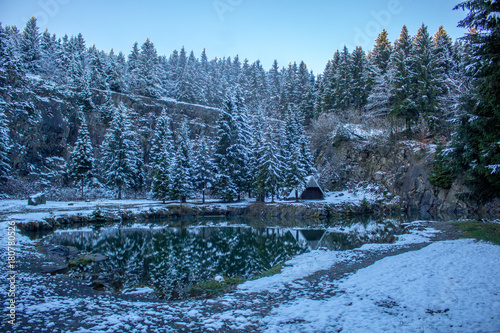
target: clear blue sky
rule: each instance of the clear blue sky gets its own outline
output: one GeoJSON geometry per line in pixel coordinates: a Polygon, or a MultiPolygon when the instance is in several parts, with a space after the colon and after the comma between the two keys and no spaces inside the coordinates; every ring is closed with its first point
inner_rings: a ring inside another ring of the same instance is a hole
{"type": "Polygon", "coordinates": [[[3,26],[16,25],[21,31],[32,14],[36,16],[41,33],[47,28],[59,37],[82,33],[89,47],[93,44],[107,52],[112,48],[128,55],[135,40],[141,45],[148,37],[153,41],[159,54],[168,55],[174,50],[185,46],[187,51],[193,50],[198,57],[205,47],[209,58],[239,55],[241,59],[248,58],[251,62],[260,59],[266,69],[270,68],[275,58],[282,67],[293,61],[304,61],[316,74],[322,72],[326,63],[337,49],[341,49],[346,44],[351,51],[356,45],[360,45],[367,51],[372,48],[374,40],[383,27],[388,31],[392,42],[398,37],[403,24],[407,25],[410,32],[413,36],[422,23],[426,24],[432,35],[442,23],[453,39],[463,36],[464,30],[456,25],[467,13],[452,10],[459,0],[230,0],[192,0],[188,1],[154,0],[131,1],[103,0],[0,0],[0,21],[3,26]]]}

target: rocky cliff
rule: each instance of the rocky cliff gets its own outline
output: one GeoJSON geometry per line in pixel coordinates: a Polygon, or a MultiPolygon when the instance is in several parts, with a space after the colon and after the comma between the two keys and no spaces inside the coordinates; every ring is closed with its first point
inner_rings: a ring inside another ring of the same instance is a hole
{"type": "Polygon", "coordinates": [[[389,194],[398,196],[403,209],[423,212],[460,212],[469,210],[473,208],[459,199],[460,194],[468,192],[459,180],[455,181],[450,189],[443,189],[432,185],[427,178],[432,170],[436,145],[414,141],[403,141],[391,140],[385,135],[366,137],[358,135],[344,128],[340,127],[329,139],[319,154],[319,170],[322,171],[323,185],[331,190],[339,190],[362,182],[366,182],[379,185],[389,194]]]}

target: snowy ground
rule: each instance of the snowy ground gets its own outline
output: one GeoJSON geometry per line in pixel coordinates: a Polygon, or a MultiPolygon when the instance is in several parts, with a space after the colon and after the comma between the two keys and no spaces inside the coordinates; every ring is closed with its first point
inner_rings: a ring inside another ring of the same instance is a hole
{"type": "MultiPolygon", "coordinates": [[[[0,200],[0,221],[16,221],[16,223],[43,221],[44,219],[57,217],[63,215],[76,215],[89,216],[98,208],[104,211],[108,210],[117,212],[119,210],[131,212],[136,214],[145,211],[160,209],[164,209],[170,205],[179,205],[179,202],[168,202],[164,205],[161,201],[142,199],[127,199],[121,200],[105,199],[95,200],[87,202],[81,201],[47,201],[47,204],[36,206],[29,206],[26,200],[12,200],[0,200]]],[[[276,200],[274,204],[280,204],[301,205],[313,203],[317,204],[344,205],[342,204],[361,205],[364,200],[370,203],[380,200],[385,200],[377,187],[369,187],[327,193],[324,200],[310,201],[302,201],[298,202],[287,200],[276,200]]],[[[214,207],[226,208],[230,206],[244,206],[255,203],[255,199],[245,200],[234,203],[222,203],[218,200],[212,199],[208,199],[205,204],[214,207]]],[[[201,205],[201,199],[189,200],[187,205],[201,205]]]]}
{"type": "MultiPolygon", "coordinates": [[[[400,236],[396,244],[369,244],[355,250],[345,251],[313,251],[299,256],[289,261],[281,274],[244,283],[233,293],[214,299],[167,302],[134,298],[138,294],[120,296],[94,291],[80,282],[61,276],[51,276],[30,272],[30,267],[42,258],[34,250],[32,242],[26,237],[16,234],[18,270],[16,277],[16,327],[6,322],[7,288],[0,289],[4,302],[0,332],[176,332],[180,331],[219,332],[359,332],[500,332],[500,264],[500,246],[469,240],[429,241],[438,232],[427,225],[415,223],[410,234],[400,236]]],[[[6,263],[7,233],[7,222],[0,222],[0,240],[2,263],[6,263]]],[[[1,265],[2,281],[7,281],[6,265],[1,265]]]]}

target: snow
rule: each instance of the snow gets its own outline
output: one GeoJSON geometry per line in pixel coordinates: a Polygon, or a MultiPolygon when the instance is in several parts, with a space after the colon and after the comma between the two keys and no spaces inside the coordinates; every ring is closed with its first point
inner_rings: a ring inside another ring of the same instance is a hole
{"type": "Polygon", "coordinates": [[[280,306],[265,320],[268,326],[268,332],[277,332],[290,330],[299,331],[336,331],[341,329],[347,332],[419,332],[423,331],[438,332],[452,331],[456,332],[485,331],[492,332],[500,329],[500,298],[498,291],[500,287],[498,257],[500,253],[500,247],[471,240],[458,240],[433,243],[421,250],[385,258],[340,281],[336,287],[343,292],[339,295],[321,300],[301,299],[293,303],[280,306]]]}
{"type": "MultiPolygon", "coordinates": [[[[430,238],[438,232],[417,220],[407,226],[412,231],[407,235],[400,235],[395,244],[368,244],[355,250],[343,251],[316,250],[298,256],[288,261],[280,274],[244,283],[235,292],[213,299],[168,302],[150,301],[129,301],[104,293],[81,297],[74,282],[66,279],[58,280],[46,275],[18,272],[16,278],[19,305],[16,310],[26,321],[15,331],[28,332],[43,328],[65,327],[64,331],[85,332],[125,331],[130,332],[163,331],[198,331],[333,332],[337,331],[356,332],[492,332],[500,330],[500,266],[498,262],[500,246],[468,239],[431,242],[430,238]],[[354,264],[368,256],[396,249],[406,249],[418,243],[425,247],[384,258],[339,279],[331,278],[322,270],[336,270],[337,265],[354,264]],[[308,288],[311,274],[322,277],[314,289],[308,288]],[[56,289],[67,291],[55,293],[56,289]],[[267,308],[270,301],[275,303],[267,308]]],[[[33,253],[33,242],[18,233],[16,237],[18,262],[27,262],[33,253]]],[[[4,249],[7,244],[7,222],[0,222],[0,244],[4,249]]],[[[129,297],[140,297],[141,293],[154,292],[148,286],[126,291],[129,297]]],[[[9,203],[2,203],[2,209],[13,206],[9,203]]],[[[0,274],[5,277],[6,271],[2,265],[0,274]]],[[[6,298],[6,290],[2,289],[0,294],[6,298]]]]}

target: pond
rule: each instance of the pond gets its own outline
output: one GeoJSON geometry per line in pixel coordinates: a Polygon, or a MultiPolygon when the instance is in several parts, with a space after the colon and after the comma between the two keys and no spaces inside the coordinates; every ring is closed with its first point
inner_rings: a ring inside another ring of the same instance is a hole
{"type": "Polygon", "coordinates": [[[308,251],[320,249],[343,250],[356,248],[366,243],[383,242],[393,242],[395,232],[399,230],[400,223],[393,219],[378,221],[367,219],[363,221],[337,221],[331,225],[319,224],[307,225],[291,222],[275,223],[271,226],[263,226],[262,220],[258,223],[220,220],[197,221],[193,223],[148,222],[139,224],[90,225],[73,229],[62,229],[41,237],[40,246],[54,245],[77,248],[81,257],[69,257],[70,274],[75,277],[89,280],[94,283],[98,282],[102,289],[121,292],[127,289],[147,286],[155,290],[156,295],[161,298],[172,299],[194,296],[195,287],[208,281],[214,281],[215,276],[222,276],[226,279],[235,278],[241,281],[257,277],[297,255],[308,251]],[[104,255],[107,259],[100,261],[82,260],[81,253],[104,255]]]}

